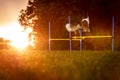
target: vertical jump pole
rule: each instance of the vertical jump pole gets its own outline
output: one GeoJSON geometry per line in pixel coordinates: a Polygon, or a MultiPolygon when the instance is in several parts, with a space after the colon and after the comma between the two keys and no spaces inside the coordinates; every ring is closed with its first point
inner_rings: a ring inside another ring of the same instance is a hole
{"type": "MultiPolygon", "coordinates": [[[[70,54],[72,50],[72,43],[71,36],[71,32],[69,32],[69,36],[70,40],[69,39],[70,49],[70,54]]],[[[68,22],[70,25],[70,16],[68,16],[68,22]]]]}
{"type": "Polygon", "coordinates": [[[112,16],[112,52],[114,52],[114,16],[112,16]]]}
{"type": "MultiPolygon", "coordinates": [[[[82,51],[82,39],[80,39],[80,51],[82,51]]],[[[82,30],[80,30],[80,37],[82,37],[82,30]]]]}
{"type": "Polygon", "coordinates": [[[49,20],[49,26],[48,24],[49,28],[48,27],[49,31],[48,29],[49,40],[48,44],[49,46],[49,51],[51,51],[51,43],[50,39],[51,35],[50,36],[51,31],[50,33],[50,25],[51,27],[50,22],[49,20]]]}

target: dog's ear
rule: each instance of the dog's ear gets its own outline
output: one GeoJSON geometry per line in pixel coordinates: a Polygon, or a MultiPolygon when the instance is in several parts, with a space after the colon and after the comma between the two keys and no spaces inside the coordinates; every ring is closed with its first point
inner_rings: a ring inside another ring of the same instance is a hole
{"type": "Polygon", "coordinates": [[[86,21],[89,25],[90,24],[89,19],[89,17],[82,19],[82,21],[86,21]]]}
{"type": "Polygon", "coordinates": [[[89,17],[82,19],[81,23],[82,29],[83,27],[83,32],[90,32],[89,23],[89,17]]]}

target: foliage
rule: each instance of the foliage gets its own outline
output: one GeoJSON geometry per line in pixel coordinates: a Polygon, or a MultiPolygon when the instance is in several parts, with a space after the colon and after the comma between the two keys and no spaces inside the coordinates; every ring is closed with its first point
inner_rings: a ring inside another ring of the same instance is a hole
{"type": "MultiPolygon", "coordinates": [[[[117,18],[116,22],[115,20],[115,25],[120,23],[118,21],[120,20],[119,17],[119,13],[120,13],[117,7],[119,7],[119,1],[115,0],[114,1],[104,0],[29,0],[27,7],[25,10],[21,10],[21,14],[19,18],[19,23],[20,21],[21,25],[27,26],[31,26],[35,29],[34,30],[38,32],[38,39],[39,37],[38,47],[42,49],[48,49],[48,23],[50,20],[51,26],[51,38],[57,38],[61,37],[68,38],[68,33],[65,28],[65,25],[68,21],[68,16],[72,17],[71,18],[71,23],[74,23],[79,21],[83,18],[89,16],[90,20],[90,25],[91,33],[87,33],[90,35],[111,35],[111,28],[112,24],[111,20],[113,15],[115,15],[115,18],[117,18]],[[35,16],[37,19],[31,21],[35,16]],[[42,47],[39,46],[43,45],[42,46],[42,47]]],[[[102,41],[104,42],[100,44],[105,44],[106,42],[106,41],[102,41]]],[[[65,41],[63,44],[61,44],[60,48],[64,45],[65,41]]],[[[73,45],[80,45],[77,43],[73,45]]],[[[94,44],[93,42],[89,44],[94,44]]],[[[109,43],[110,41],[110,40],[108,41],[109,43]]],[[[90,41],[86,42],[89,43],[89,42],[90,41]]],[[[52,47],[57,47],[55,46],[54,46],[52,47]]],[[[56,44],[55,42],[54,44],[56,44]]],[[[109,44],[110,46],[110,43],[109,44]]]]}
{"type": "Polygon", "coordinates": [[[35,21],[36,19],[37,21],[37,17],[35,13],[35,7],[31,5],[33,4],[30,0],[28,4],[28,5],[25,11],[23,8],[20,12],[19,21],[22,26],[26,27],[30,26],[28,27],[34,27],[35,21]]]}

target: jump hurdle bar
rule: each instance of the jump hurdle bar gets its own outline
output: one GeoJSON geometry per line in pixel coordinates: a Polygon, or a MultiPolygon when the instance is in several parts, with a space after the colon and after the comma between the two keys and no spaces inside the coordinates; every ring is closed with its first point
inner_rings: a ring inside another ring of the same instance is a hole
{"type": "MultiPolygon", "coordinates": [[[[50,28],[51,26],[49,21],[49,51],[51,51],[51,41],[58,41],[62,40],[65,41],[69,41],[70,49],[70,53],[72,50],[72,40],[76,41],[80,41],[80,51],[82,51],[82,40],[86,39],[87,38],[112,38],[111,46],[112,44],[111,49],[112,47],[112,52],[114,52],[114,15],[112,18],[112,35],[104,36],[82,36],[82,31],[80,31],[80,36],[76,36],[72,37],[71,34],[71,32],[69,32],[69,38],[51,38],[51,37],[50,33],[51,34],[50,30],[51,32],[50,28]]],[[[70,16],[68,16],[68,21],[70,24],[70,16]]]]}

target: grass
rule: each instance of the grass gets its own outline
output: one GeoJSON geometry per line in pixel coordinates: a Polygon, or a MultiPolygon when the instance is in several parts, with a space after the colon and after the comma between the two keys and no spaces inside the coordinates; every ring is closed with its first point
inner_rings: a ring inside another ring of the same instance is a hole
{"type": "Polygon", "coordinates": [[[117,53],[117,51],[113,53],[109,51],[85,51],[81,52],[77,51],[72,51],[72,53],[71,53],[68,51],[50,51],[52,52],[35,50],[23,51],[1,50],[0,53],[0,80],[120,80],[120,54],[119,50],[117,53]]]}

